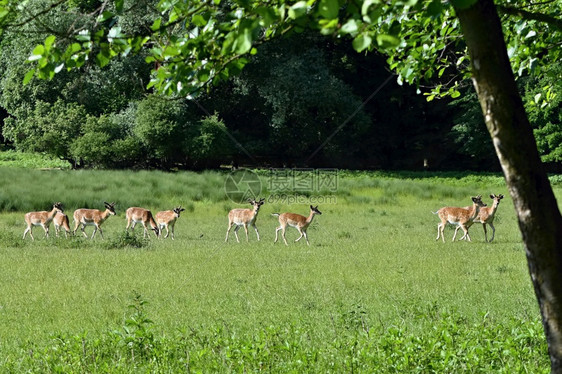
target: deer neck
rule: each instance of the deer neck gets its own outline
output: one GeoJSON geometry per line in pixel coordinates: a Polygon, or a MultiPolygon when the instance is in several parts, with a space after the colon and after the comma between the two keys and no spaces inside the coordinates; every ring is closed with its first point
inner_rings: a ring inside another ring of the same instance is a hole
{"type": "Polygon", "coordinates": [[[255,219],[257,217],[259,210],[259,208],[261,207],[257,206],[252,210],[252,219],[255,219]]]}
{"type": "Polygon", "coordinates": [[[495,214],[495,213],[499,205],[499,201],[494,201],[494,202],[491,208],[489,213],[491,217],[492,216],[495,214]]]}
{"type": "Polygon", "coordinates": [[[474,220],[478,215],[480,211],[480,206],[478,204],[474,203],[473,204],[471,217],[471,220],[474,220]]]}
{"type": "Polygon", "coordinates": [[[103,213],[102,211],[101,220],[102,222],[106,220],[109,217],[110,213],[109,209],[106,209],[103,213]]]}
{"type": "Polygon", "coordinates": [[[307,227],[311,222],[312,222],[315,215],[315,212],[311,211],[309,215],[306,220],[307,227]]]}
{"type": "Polygon", "coordinates": [[[53,208],[49,213],[47,218],[47,222],[48,220],[49,222],[53,220],[56,215],[58,211],[57,209],[53,207],[53,208]]]}

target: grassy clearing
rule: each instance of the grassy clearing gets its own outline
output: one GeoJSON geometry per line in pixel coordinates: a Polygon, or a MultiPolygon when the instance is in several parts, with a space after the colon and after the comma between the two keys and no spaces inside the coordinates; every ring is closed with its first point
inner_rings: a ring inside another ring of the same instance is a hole
{"type": "Polygon", "coordinates": [[[45,154],[33,153],[18,152],[11,150],[0,151],[0,167],[10,167],[30,169],[70,169],[71,167],[70,163],[50,156],[45,154]]]}
{"type": "Polygon", "coordinates": [[[341,173],[333,204],[320,205],[323,215],[317,216],[309,232],[311,245],[290,242],[297,237],[296,230],[287,231],[288,247],[273,241],[277,221],[269,213],[283,211],[308,212],[307,205],[270,201],[262,207],[257,223],[263,241],[257,242],[251,229],[249,243],[235,241],[234,235],[224,244],[228,210],[238,206],[224,197],[224,174],[96,171],[25,171],[0,168],[0,243],[0,371],[105,371],[104,367],[128,371],[261,371],[288,372],[317,371],[453,372],[464,371],[549,371],[546,349],[511,200],[503,199],[496,220],[496,240],[486,244],[481,226],[471,228],[472,243],[451,242],[453,228],[445,229],[447,243],[435,242],[438,219],[430,213],[445,205],[468,205],[472,194],[508,193],[499,176],[392,176],[374,173],[341,173]],[[23,211],[47,209],[54,200],[63,201],[68,212],[84,206],[101,208],[103,201],[117,201],[118,216],[109,218],[103,225],[105,240],[90,241],[81,237],[41,240],[41,228],[34,228],[36,242],[23,241],[23,211]],[[136,205],[159,211],[181,204],[188,207],[176,225],[176,240],[143,240],[138,226],[135,238],[124,235],[126,207],[136,205]]]}

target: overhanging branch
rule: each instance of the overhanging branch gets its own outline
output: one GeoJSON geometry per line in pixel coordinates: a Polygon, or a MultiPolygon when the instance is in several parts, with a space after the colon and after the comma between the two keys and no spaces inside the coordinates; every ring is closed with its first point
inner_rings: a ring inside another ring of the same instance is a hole
{"type": "Polygon", "coordinates": [[[497,10],[504,14],[520,17],[524,19],[531,20],[535,20],[541,22],[546,23],[562,31],[562,19],[556,17],[541,13],[532,12],[518,8],[509,7],[501,5],[496,5],[497,10]]]}

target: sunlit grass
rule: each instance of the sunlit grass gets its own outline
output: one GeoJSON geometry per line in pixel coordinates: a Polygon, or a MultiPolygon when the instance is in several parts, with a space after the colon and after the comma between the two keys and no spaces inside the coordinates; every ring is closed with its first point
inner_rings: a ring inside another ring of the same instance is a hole
{"type": "MultiPolygon", "coordinates": [[[[242,229],[239,233],[241,244],[232,237],[225,243],[228,210],[238,206],[224,196],[224,173],[185,173],[86,171],[13,172],[10,168],[0,170],[11,182],[1,179],[0,218],[0,351],[16,357],[27,344],[48,345],[53,335],[81,336],[85,332],[90,339],[121,327],[126,319],[132,296],[137,293],[147,300],[146,309],[156,335],[172,339],[192,333],[207,335],[219,326],[235,341],[255,340],[268,326],[278,330],[285,340],[297,339],[297,333],[306,335],[300,349],[322,350],[339,339],[344,346],[349,336],[368,333],[361,344],[369,347],[372,339],[387,339],[395,327],[408,336],[426,336],[431,326],[454,322],[459,330],[491,325],[506,334],[516,321],[534,326],[538,320],[538,309],[527,271],[525,256],[511,201],[504,198],[498,210],[495,242],[485,243],[481,225],[471,227],[472,242],[451,242],[453,228],[445,229],[446,244],[436,240],[438,218],[430,212],[446,205],[470,205],[470,196],[482,194],[486,202],[490,193],[508,194],[500,176],[488,176],[484,182],[470,175],[460,186],[445,179],[400,179],[377,175],[341,176],[333,204],[320,205],[321,214],[308,231],[311,247],[303,241],[296,243],[297,230],[287,229],[288,246],[273,242],[277,220],[271,213],[289,211],[308,215],[308,204],[265,203],[256,222],[262,239],[259,243],[252,228],[248,244],[242,229]],[[24,210],[45,209],[54,201],[63,201],[69,213],[81,206],[102,208],[104,201],[117,201],[118,215],[110,218],[102,225],[106,239],[87,240],[82,237],[43,239],[41,227],[34,228],[36,241],[22,240],[24,210]],[[154,211],[169,209],[180,204],[188,207],[176,224],[176,240],[143,239],[140,225],[134,241],[124,235],[126,223],[123,211],[129,206],[143,206],[154,211]],[[25,191],[29,197],[21,197],[18,191],[25,191]]],[[[544,361],[546,351],[539,353],[544,361]]]]}

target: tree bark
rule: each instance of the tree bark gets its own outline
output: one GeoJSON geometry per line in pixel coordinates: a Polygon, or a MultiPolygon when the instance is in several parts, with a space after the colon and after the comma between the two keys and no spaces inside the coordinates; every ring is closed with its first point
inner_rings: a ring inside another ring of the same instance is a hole
{"type": "Polygon", "coordinates": [[[562,373],[562,219],[556,200],[539,156],[532,129],[519,94],[509,60],[499,17],[492,0],[479,0],[467,9],[456,9],[469,51],[472,68],[472,79],[478,95],[483,114],[505,177],[509,191],[514,203],[523,240],[531,278],[539,305],[548,346],[552,373],[562,373]]]}

